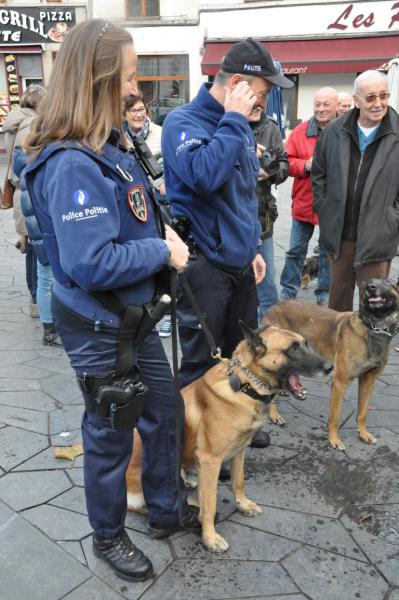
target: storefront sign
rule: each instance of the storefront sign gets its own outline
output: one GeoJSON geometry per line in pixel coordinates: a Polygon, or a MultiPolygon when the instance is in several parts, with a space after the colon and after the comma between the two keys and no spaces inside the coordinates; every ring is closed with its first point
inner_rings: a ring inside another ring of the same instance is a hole
{"type": "Polygon", "coordinates": [[[381,30],[388,29],[392,29],[393,25],[399,22],[399,2],[395,2],[391,7],[390,11],[385,8],[384,14],[380,9],[378,13],[373,12],[373,2],[366,7],[363,6],[363,9],[355,8],[353,3],[346,6],[342,12],[337,16],[336,20],[328,25],[327,29],[337,31],[355,30],[364,31],[376,24],[376,20],[380,21],[379,25],[381,30]]]}
{"type": "Polygon", "coordinates": [[[12,9],[4,8],[0,9],[0,45],[8,44],[12,45],[19,44],[26,44],[50,42],[61,43],[64,39],[70,29],[75,23],[75,7],[68,7],[66,8],[57,8],[57,10],[43,10],[40,8],[17,8],[12,9]]]}

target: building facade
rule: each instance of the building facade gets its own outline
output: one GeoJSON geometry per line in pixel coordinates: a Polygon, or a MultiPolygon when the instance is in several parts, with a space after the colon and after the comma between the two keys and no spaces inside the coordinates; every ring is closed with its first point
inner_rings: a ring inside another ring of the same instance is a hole
{"type": "Polygon", "coordinates": [[[354,80],[358,73],[370,68],[385,69],[388,61],[399,53],[399,3],[392,0],[370,0],[349,2],[345,0],[275,0],[267,1],[245,0],[82,0],[75,2],[71,0],[0,0],[0,121],[11,107],[18,105],[19,98],[30,82],[48,82],[54,58],[67,32],[74,24],[91,17],[106,18],[121,24],[129,29],[133,36],[138,56],[138,81],[156,121],[161,123],[169,111],[193,98],[202,82],[214,76],[223,57],[233,43],[250,36],[267,45],[287,76],[294,80],[296,87],[284,92],[284,103],[288,127],[292,128],[298,121],[308,118],[312,111],[312,100],[315,90],[325,85],[336,87],[338,91],[351,92],[354,80]]]}

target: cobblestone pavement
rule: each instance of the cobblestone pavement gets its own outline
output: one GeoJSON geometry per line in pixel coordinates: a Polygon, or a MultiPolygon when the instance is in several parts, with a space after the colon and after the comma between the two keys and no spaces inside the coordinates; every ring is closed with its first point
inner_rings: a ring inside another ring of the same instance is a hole
{"type": "MultiPolygon", "coordinates": [[[[248,495],[263,507],[262,515],[249,519],[236,512],[227,483],[220,485],[218,507],[220,517],[219,530],[231,544],[228,553],[215,556],[205,550],[196,535],[179,533],[167,541],[153,541],[146,535],[144,518],[129,513],[126,522],[130,536],[154,561],[156,576],[146,583],[128,584],[117,578],[106,565],[93,556],[84,499],[82,456],[73,462],[54,458],[52,446],[80,442],[81,398],[64,351],[42,346],[40,322],[29,317],[23,258],[14,248],[15,236],[11,214],[5,211],[0,216],[0,422],[0,600],[115,600],[119,599],[168,600],[283,600],[399,600],[399,485],[398,481],[399,412],[399,353],[391,352],[389,363],[378,381],[367,424],[378,439],[377,446],[367,446],[358,441],[355,428],[356,384],[348,390],[342,413],[342,434],[347,450],[342,453],[328,449],[326,441],[329,383],[327,379],[307,380],[309,395],[305,404],[283,399],[279,406],[288,423],[283,427],[269,426],[273,444],[266,450],[251,450],[245,467],[248,495]]],[[[283,250],[289,238],[289,182],[280,192],[280,215],[275,234],[278,272],[283,263],[283,250]]],[[[312,301],[314,283],[302,296],[312,301]]],[[[394,259],[393,274],[398,275],[398,259],[394,259]]]]}

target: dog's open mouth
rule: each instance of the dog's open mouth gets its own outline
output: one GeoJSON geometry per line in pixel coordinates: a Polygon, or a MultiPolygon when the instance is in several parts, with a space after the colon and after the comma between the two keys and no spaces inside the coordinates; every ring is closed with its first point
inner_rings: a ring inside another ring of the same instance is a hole
{"type": "Polygon", "coordinates": [[[387,302],[387,297],[386,297],[379,295],[374,295],[376,296],[371,296],[368,298],[368,302],[369,308],[373,310],[378,309],[380,309],[386,306],[387,302]]]}
{"type": "Polygon", "coordinates": [[[285,384],[284,388],[291,396],[297,400],[303,401],[306,400],[307,394],[307,390],[303,388],[300,381],[299,374],[295,373],[290,375],[287,380],[285,384]]]}

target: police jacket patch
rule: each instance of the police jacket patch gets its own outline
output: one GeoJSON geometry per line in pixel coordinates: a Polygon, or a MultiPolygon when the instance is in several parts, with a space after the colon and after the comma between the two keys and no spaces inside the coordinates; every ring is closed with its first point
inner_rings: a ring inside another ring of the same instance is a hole
{"type": "Polygon", "coordinates": [[[128,197],[128,202],[132,212],[135,218],[141,222],[147,222],[148,216],[147,205],[145,195],[144,187],[141,185],[135,185],[128,189],[127,195],[128,197]]]}

